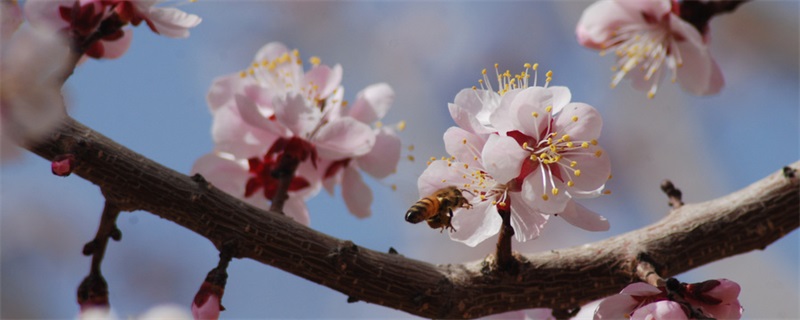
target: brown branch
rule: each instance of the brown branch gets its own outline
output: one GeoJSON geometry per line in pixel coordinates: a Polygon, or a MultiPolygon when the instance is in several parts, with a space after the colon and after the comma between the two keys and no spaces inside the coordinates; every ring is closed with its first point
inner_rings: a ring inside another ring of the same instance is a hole
{"type": "MultiPolygon", "coordinates": [[[[321,233],[301,225],[282,215],[265,213],[220,191],[209,184],[176,172],[133,152],[68,117],[52,137],[29,149],[50,161],[77,141],[86,141],[81,152],[75,152],[82,164],[74,173],[98,185],[105,196],[123,210],[145,210],[172,221],[205,237],[219,248],[231,242],[236,245],[236,258],[249,258],[278,268],[341,292],[347,297],[396,309],[427,318],[468,318],[521,309],[543,307],[567,310],[615,293],[637,277],[636,267],[642,254],[646,254],[661,277],[669,277],[723,258],[765,247],[800,226],[800,181],[777,172],[741,190],[719,199],[697,204],[687,204],[650,226],[601,241],[577,247],[528,255],[517,255],[519,272],[515,275],[485,271],[485,260],[460,264],[434,265],[399,255],[374,251],[321,233]]],[[[800,162],[790,165],[796,169],[800,162]]]]}

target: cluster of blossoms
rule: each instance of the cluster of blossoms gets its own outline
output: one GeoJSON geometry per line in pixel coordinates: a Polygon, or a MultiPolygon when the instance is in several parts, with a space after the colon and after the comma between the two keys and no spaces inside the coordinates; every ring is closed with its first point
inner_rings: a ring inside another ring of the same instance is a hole
{"type": "Polygon", "coordinates": [[[710,280],[692,284],[680,283],[674,279],[669,279],[665,287],[657,287],[642,282],[630,284],[618,294],[605,299],[598,306],[595,312],[594,319],[674,319],[740,319],[743,309],[740,304],[738,298],[740,287],[736,282],[725,279],[710,280]]]}
{"type": "Polygon", "coordinates": [[[454,186],[460,188],[472,207],[455,209],[451,223],[458,232],[450,233],[452,239],[474,246],[498,232],[502,222],[497,210],[510,210],[512,227],[519,242],[536,238],[551,215],[557,215],[574,225],[587,230],[604,231],[610,227],[605,218],[575,203],[574,199],[596,197],[602,194],[606,182],[610,177],[610,160],[597,141],[602,127],[602,120],[595,108],[583,103],[571,102],[571,92],[565,87],[549,86],[552,74],[548,71],[545,86],[536,86],[538,65],[525,64],[525,72],[515,75],[496,72],[499,88],[494,90],[484,69],[480,88],[465,89],[458,93],[449,109],[452,117],[458,126],[449,128],[444,135],[445,148],[451,157],[436,161],[434,157],[418,180],[418,188],[421,195],[428,195],[443,187],[454,186]],[[529,83],[532,69],[534,78],[529,83]]]}
{"type": "Polygon", "coordinates": [[[576,28],[577,39],[581,45],[598,50],[603,54],[607,51],[613,52],[617,58],[617,63],[612,69],[616,71],[610,86],[615,87],[626,75],[630,74],[633,87],[646,92],[651,99],[656,93],[660,81],[666,75],[665,68],[671,73],[671,81],[680,83],[683,89],[696,95],[706,95],[718,93],[724,84],[723,76],[717,64],[709,52],[707,45],[707,37],[694,26],[679,16],[681,4],[676,1],[666,0],[602,0],[592,4],[584,11],[576,28]]]}
{"type": "Polygon", "coordinates": [[[189,29],[199,24],[202,19],[173,8],[156,7],[157,0],[27,0],[23,10],[16,1],[0,1],[0,31],[3,35],[0,39],[0,81],[2,85],[0,99],[0,146],[0,159],[11,159],[17,154],[16,145],[38,139],[45,134],[65,116],[61,101],[61,85],[69,73],[70,63],[70,49],[85,52],[84,57],[105,58],[115,58],[120,56],[130,47],[131,31],[121,28],[128,23],[136,25],[144,21],[155,32],[171,37],[187,37],[189,29]]]}
{"type": "Polygon", "coordinates": [[[340,64],[332,67],[322,64],[317,56],[310,58],[311,68],[304,72],[298,50],[289,51],[283,44],[272,42],[261,48],[248,70],[216,79],[209,90],[208,101],[213,117],[212,134],[215,145],[214,151],[198,159],[192,171],[203,175],[217,187],[258,207],[268,209],[268,203],[275,197],[280,177],[288,172],[294,172],[289,185],[289,197],[282,211],[300,223],[309,224],[309,219],[305,201],[318,193],[323,186],[331,193],[335,185],[341,183],[343,197],[350,212],[359,217],[369,217],[372,194],[358,171],[362,171],[376,178],[384,178],[395,171],[400,158],[401,144],[394,128],[382,125],[381,120],[393,102],[395,92],[386,84],[373,84],[359,92],[351,106],[343,99],[342,70],[340,64]]]}

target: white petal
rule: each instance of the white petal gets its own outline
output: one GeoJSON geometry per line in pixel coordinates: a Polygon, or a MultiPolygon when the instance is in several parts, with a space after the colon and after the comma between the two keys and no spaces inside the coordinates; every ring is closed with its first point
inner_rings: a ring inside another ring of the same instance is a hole
{"type": "Polygon", "coordinates": [[[515,239],[520,242],[536,239],[539,235],[544,226],[548,222],[549,215],[543,214],[529,205],[524,197],[519,193],[509,193],[511,200],[511,224],[515,231],[515,239]]]}
{"type": "Polygon", "coordinates": [[[598,111],[590,105],[583,103],[570,103],[565,106],[560,114],[556,118],[554,131],[558,132],[560,136],[568,133],[572,141],[590,141],[599,137],[602,129],[602,118],[598,111]]]}
{"type": "Polygon", "coordinates": [[[519,176],[523,161],[528,160],[529,152],[525,151],[513,138],[491,134],[489,137],[481,153],[482,157],[483,166],[489,174],[497,181],[504,184],[519,176]]]}
{"type": "Polygon", "coordinates": [[[566,206],[570,198],[565,191],[567,185],[555,178],[551,179],[548,171],[543,171],[540,165],[524,179],[522,187],[522,193],[525,198],[532,207],[537,209],[546,214],[554,214],[561,213],[566,206]],[[552,192],[554,187],[559,191],[555,194],[552,192]]]}
{"type": "Polygon", "coordinates": [[[294,195],[290,193],[288,198],[284,204],[283,211],[285,214],[293,219],[297,222],[306,226],[310,225],[310,219],[308,210],[303,197],[294,195]]]}
{"type": "Polygon", "coordinates": [[[485,135],[477,135],[458,127],[451,127],[446,130],[443,136],[446,152],[457,159],[457,161],[467,163],[468,165],[477,169],[483,169],[481,154],[486,141],[485,135]]]}
{"type": "Polygon", "coordinates": [[[595,311],[594,318],[595,320],[602,319],[609,319],[613,320],[620,319],[626,319],[638,304],[638,301],[628,295],[618,294],[605,299],[600,303],[595,311]]]}
{"type": "Polygon", "coordinates": [[[486,93],[480,90],[476,91],[471,89],[463,89],[455,97],[454,103],[448,104],[448,106],[451,116],[458,126],[468,131],[476,133],[488,133],[492,131],[488,129],[475,117],[482,110],[483,104],[477,95],[486,93]]]}
{"type": "Polygon", "coordinates": [[[312,141],[316,145],[319,156],[324,159],[333,160],[361,156],[366,154],[371,150],[375,143],[375,134],[370,127],[350,117],[344,117],[322,126],[312,141]]]}
{"type": "Polygon", "coordinates": [[[190,172],[192,174],[199,173],[209,182],[215,187],[237,198],[242,199],[244,198],[246,183],[250,177],[249,174],[247,164],[240,161],[233,160],[232,157],[216,153],[209,153],[198,159],[194,164],[190,172]]]}
{"type": "Polygon", "coordinates": [[[610,227],[608,220],[604,217],[578,204],[574,201],[569,201],[563,212],[558,215],[564,219],[564,220],[573,225],[582,229],[590,231],[607,231],[610,227]]]}
{"type": "Polygon", "coordinates": [[[451,162],[440,160],[436,160],[431,163],[423,172],[418,179],[418,187],[420,198],[431,195],[436,191],[442,188],[452,186],[460,186],[466,183],[470,183],[470,173],[463,167],[463,163],[455,162],[451,162]],[[469,178],[464,178],[465,174],[469,178]]]}
{"type": "Polygon", "coordinates": [[[358,172],[351,166],[347,166],[344,170],[342,185],[342,195],[349,211],[357,217],[360,218],[365,218],[370,216],[371,214],[370,206],[373,200],[373,196],[371,190],[363,180],[358,172]]]}
{"type": "Polygon", "coordinates": [[[546,129],[552,116],[552,112],[546,112],[548,106],[553,106],[553,94],[547,89],[540,87],[529,87],[518,94],[512,102],[509,116],[511,117],[515,128],[526,135],[538,139],[540,134],[546,129]]]}
{"type": "Polygon", "coordinates": [[[289,93],[284,96],[277,97],[272,101],[275,108],[275,116],[279,123],[288,128],[297,136],[304,137],[319,123],[321,116],[319,110],[307,104],[305,98],[299,94],[293,93],[289,93]]]}
{"type": "Polygon", "coordinates": [[[370,152],[356,159],[359,168],[368,174],[379,179],[383,178],[391,174],[396,170],[401,154],[401,142],[398,136],[389,128],[384,127],[377,131],[375,143],[370,152]]]}
{"type": "Polygon", "coordinates": [[[498,233],[502,224],[502,220],[497,211],[496,206],[492,205],[489,201],[484,201],[474,205],[472,209],[459,209],[454,215],[451,222],[453,226],[457,231],[449,233],[451,239],[462,242],[471,247],[475,246],[492,236],[498,233]]]}
{"type": "Polygon", "coordinates": [[[196,15],[187,13],[175,8],[150,7],[147,17],[153,24],[158,33],[173,38],[185,38],[189,36],[189,32],[188,29],[197,26],[203,20],[196,15]]]}
{"type": "Polygon", "coordinates": [[[571,100],[571,92],[567,87],[563,86],[551,86],[547,88],[553,96],[553,108],[552,112],[555,114],[560,112],[571,100]]]}
{"type": "Polygon", "coordinates": [[[383,118],[392,104],[395,98],[395,94],[392,88],[387,83],[377,83],[369,86],[358,93],[356,100],[350,109],[349,116],[365,123],[370,124],[383,118]]]}

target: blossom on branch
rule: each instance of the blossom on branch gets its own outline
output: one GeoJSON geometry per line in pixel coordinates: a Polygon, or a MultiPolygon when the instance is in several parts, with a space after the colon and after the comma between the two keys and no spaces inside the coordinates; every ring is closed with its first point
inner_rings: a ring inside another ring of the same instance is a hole
{"type": "Polygon", "coordinates": [[[668,0],[600,0],[587,8],[583,13],[576,27],[577,41],[582,45],[592,49],[601,50],[601,54],[612,51],[617,58],[617,63],[612,69],[616,72],[611,83],[612,89],[629,73],[633,86],[639,90],[647,91],[648,97],[653,98],[661,80],[669,72],[672,83],[678,81],[684,90],[697,95],[717,94],[724,85],[722,74],[717,64],[709,52],[707,44],[708,39],[693,26],[679,16],[680,3],[668,0]]]}
{"type": "Polygon", "coordinates": [[[155,7],[161,0],[28,0],[25,5],[25,16],[31,24],[57,32],[63,32],[73,40],[75,48],[82,51],[87,57],[116,59],[126,52],[132,39],[132,31],[121,27],[129,24],[137,26],[144,21],[153,32],[174,38],[186,38],[189,34],[188,29],[195,27],[201,22],[201,18],[195,15],[186,13],[175,8],[163,7],[155,7]]]}
{"type": "Polygon", "coordinates": [[[433,159],[417,181],[421,198],[445,187],[456,186],[471,205],[454,209],[451,224],[457,230],[449,235],[452,239],[474,246],[491,236],[499,232],[502,221],[497,209],[510,209],[510,221],[518,241],[527,241],[537,237],[551,215],[559,215],[573,225],[592,231],[604,231],[610,227],[606,219],[574,202],[573,198],[599,197],[610,174],[609,158],[597,144],[602,122],[596,110],[587,104],[570,103],[571,95],[566,87],[548,87],[552,74],[548,71],[545,86],[537,86],[538,66],[526,64],[526,71],[512,76],[510,72],[496,72],[499,89],[495,91],[484,69],[480,89],[476,87],[460,91],[448,108],[458,127],[450,127],[444,134],[445,147],[451,158],[433,159]],[[530,80],[532,68],[534,78],[530,80]]]}
{"type": "Polygon", "coordinates": [[[342,182],[342,193],[349,210],[359,218],[370,215],[371,192],[362,179],[357,168],[376,178],[382,178],[394,172],[400,157],[400,143],[393,129],[382,125],[379,120],[386,114],[394,98],[394,91],[386,84],[372,85],[361,91],[351,108],[343,98],[344,90],[341,85],[342,69],[339,65],[332,67],[322,64],[319,58],[311,57],[311,69],[304,71],[298,50],[289,51],[282,43],[273,42],[262,47],[249,67],[238,74],[221,77],[214,82],[208,96],[208,102],[214,117],[212,136],[215,143],[215,152],[198,160],[193,171],[202,174],[220,188],[264,208],[265,200],[273,200],[281,176],[290,172],[293,176],[288,184],[289,198],[285,212],[302,223],[308,224],[308,216],[304,201],[317,194],[323,184],[331,192],[335,184],[342,182]]]}
{"type": "Polygon", "coordinates": [[[743,310],[738,300],[740,287],[736,282],[725,279],[709,280],[703,282],[691,284],[681,283],[674,279],[669,279],[666,287],[657,287],[641,282],[631,284],[626,287],[618,294],[605,299],[598,306],[595,312],[594,319],[620,319],[624,318],[637,319],[706,319],[710,318],[721,319],[740,319],[743,310]]]}

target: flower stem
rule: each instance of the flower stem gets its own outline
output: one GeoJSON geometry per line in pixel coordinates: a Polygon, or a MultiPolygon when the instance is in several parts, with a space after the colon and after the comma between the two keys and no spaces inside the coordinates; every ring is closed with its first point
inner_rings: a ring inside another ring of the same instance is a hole
{"type": "Polygon", "coordinates": [[[92,260],[89,275],[83,280],[79,287],[77,292],[78,302],[82,307],[93,306],[108,306],[108,294],[107,285],[101,273],[100,269],[104,256],[109,238],[119,241],[121,238],[121,233],[116,224],[116,220],[121,210],[113,203],[107,200],[101,216],[100,224],[94,239],[86,244],[83,249],[83,254],[87,256],[92,255],[92,260]]]}
{"type": "Polygon", "coordinates": [[[290,156],[280,156],[278,166],[272,173],[273,177],[278,179],[278,185],[274,196],[271,201],[270,211],[283,214],[283,207],[285,202],[288,198],[288,191],[292,181],[294,178],[296,169],[299,165],[299,160],[290,156]]]}
{"type": "Polygon", "coordinates": [[[510,221],[510,206],[506,206],[504,207],[498,206],[498,212],[502,220],[502,225],[500,230],[496,249],[497,265],[500,270],[509,271],[513,273],[513,269],[515,261],[512,254],[511,243],[511,239],[515,233],[510,221]]]}

